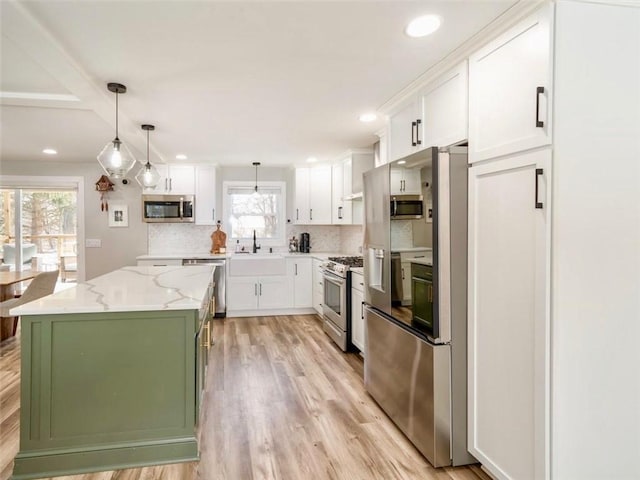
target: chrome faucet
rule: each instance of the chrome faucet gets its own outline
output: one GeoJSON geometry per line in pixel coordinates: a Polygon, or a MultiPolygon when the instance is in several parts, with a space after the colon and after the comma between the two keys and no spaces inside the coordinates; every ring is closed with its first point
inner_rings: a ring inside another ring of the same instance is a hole
{"type": "Polygon", "coordinates": [[[253,233],[253,253],[257,253],[257,250],[261,248],[261,246],[257,245],[256,240],[256,232],[254,228],[253,233]]]}

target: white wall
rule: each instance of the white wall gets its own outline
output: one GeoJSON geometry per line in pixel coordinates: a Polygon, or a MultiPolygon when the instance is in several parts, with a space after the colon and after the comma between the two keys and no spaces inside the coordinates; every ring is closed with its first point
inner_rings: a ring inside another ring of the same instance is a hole
{"type": "Polygon", "coordinates": [[[136,265],[136,256],[147,253],[147,225],[142,222],[141,199],[141,191],[135,180],[126,186],[119,182],[114,186],[115,191],[108,194],[109,204],[127,204],[129,212],[129,228],[108,228],[108,213],[100,210],[100,195],[95,189],[95,183],[103,173],[97,161],[85,164],[44,161],[32,162],[13,162],[2,159],[1,175],[48,176],[79,176],[84,178],[85,197],[84,212],[85,238],[102,240],[102,248],[86,248],[85,253],[85,278],[90,279],[126,265],[136,265]]]}
{"type": "Polygon", "coordinates": [[[558,3],[556,13],[556,65],[555,70],[552,241],[552,407],[551,458],[552,478],[560,480],[640,479],[640,9],[563,1],[558,3]]]}

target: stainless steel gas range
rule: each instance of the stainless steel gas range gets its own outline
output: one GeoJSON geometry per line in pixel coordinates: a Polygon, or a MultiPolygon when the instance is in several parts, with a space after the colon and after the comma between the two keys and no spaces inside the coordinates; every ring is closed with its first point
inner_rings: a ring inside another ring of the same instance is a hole
{"type": "Polygon", "coordinates": [[[343,351],[347,351],[351,344],[350,292],[351,286],[351,267],[363,267],[363,256],[347,256],[345,257],[330,257],[323,267],[324,298],[323,305],[324,330],[329,336],[343,351]]]}

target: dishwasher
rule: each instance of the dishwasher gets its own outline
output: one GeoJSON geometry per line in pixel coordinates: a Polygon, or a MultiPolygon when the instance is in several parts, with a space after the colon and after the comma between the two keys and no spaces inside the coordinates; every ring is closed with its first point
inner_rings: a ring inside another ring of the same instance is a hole
{"type": "Polygon", "coordinates": [[[226,317],[226,283],[225,275],[226,259],[214,258],[191,258],[182,260],[182,266],[212,265],[217,267],[214,272],[215,292],[216,307],[215,310],[215,317],[226,317]]]}

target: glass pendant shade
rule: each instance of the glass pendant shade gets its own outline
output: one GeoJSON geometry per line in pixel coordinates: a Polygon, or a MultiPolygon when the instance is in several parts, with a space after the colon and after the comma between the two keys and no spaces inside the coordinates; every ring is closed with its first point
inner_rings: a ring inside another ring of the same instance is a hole
{"type": "Polygon", "coordinates": [[[155,167],[148,162],[140,169],[140,170],[135,177],[136,180],[141,187],[145,189],[155,189],[159,182],[161,177],[159,173],[155,167]]]}
{"type": "Polygon", "coordinates": [[[116,138],[105,146],[101,152],[97,157],[98,161],[109,177],[116,178],[122,178],[128,173],[135,164],[136,160],[127,147],[120,141],[116,138]]]}
{"type": "Polygon", "coordinates": [[[145,124],[140,127],[146,132],[147,136],[146,162],[134,178],[143,189],[155,189],[160,180],[160,174],[154,166],[150,164],[149,157],[149,132],[155,129],[154,125],[145,124]]]}

